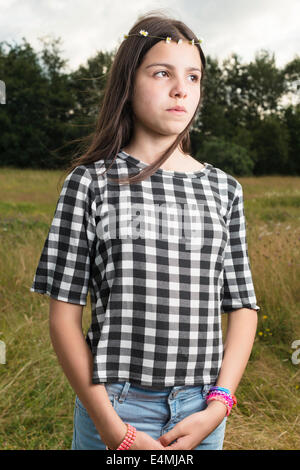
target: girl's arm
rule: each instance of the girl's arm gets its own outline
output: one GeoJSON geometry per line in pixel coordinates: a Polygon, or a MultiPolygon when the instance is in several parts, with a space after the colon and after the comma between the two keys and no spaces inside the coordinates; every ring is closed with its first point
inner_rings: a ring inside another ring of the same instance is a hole
{"type": "Polygon", "coordinates": [[[93,384],[91,380],[93,369],[93,361],[92,354],[85,340],[82,329],[82,316],[83,306],[69,303],[50,298],[50,306],[49,325],[51,341],[56,354],[66,376],[75,392],[86,408],[102,440],[111,448],[115,448],[125,437],[127,430],[127,426],[120,418],[115,411],[111,403],[104,385],[100,384],[93,384]]]}
{"type": "Polygon", "coordinates": [[[226,336],[224,347],[224,351],[222,364],[216,385],[227,388],[234,394],[242,377],[250,356],[254,341],[257,327],[257,313],[255,309],[242,308],[231,312],[228,315],[228,320],[226,336]]]}
{"type": "MultiPolygon", "coordinates": [[[[222,364],[216,385],[227,388],[234,394],[242,377],[251,353],[255,337],[257,326],[257,313],[255,309],[242,308],[233,311],[228,314],[228,322],[222,364]]],[[[175,425],[173,429],[160,437],[158,441],[164,445],[167,450],[186,450],[193,449],[201,443],[223,420],[226,415],[226,407],[221,401],[210,401],[205,410],[192,414],[175,425]],[[170,444],[175,440],[177,440],[174,444],[170,444]]]]}
{"type": "MultiPolygon", "coordinates": [[[[50,296],[50,309],[49,324],[51,341],[56,354],[66,376],[75,392],[86,408],[103,442],[111,449],[116,449],[123,440],[127,432],[127,426],[114,409],[111,403],[104,384],[93,384],[91,380],[93,371],[93,357],[84,337],[82,329],[82,314],[83,306],[61,301],[55,299],[50,296]]],[[[136,438],[131,447],[132,450],[145,449],[163,450],[163,446],[146,433],[137,430],[136,438]]]]}
{"type": "MultiPolygon", "coordinates": [[[[246,368],[250,356],[254,341],[257,327],[257,311],[253,309],[241,308],[228,313],[228,319],[226,337],[224,345],[224,351],[222,363],[216,385],[230,389],[231,394],[235,394],[236,390],[246,368]]],[[[226,411],[225,405],[217,401],[212,401],[208,403],[207,408],[217,415],[224,416],[226,411]]]]}

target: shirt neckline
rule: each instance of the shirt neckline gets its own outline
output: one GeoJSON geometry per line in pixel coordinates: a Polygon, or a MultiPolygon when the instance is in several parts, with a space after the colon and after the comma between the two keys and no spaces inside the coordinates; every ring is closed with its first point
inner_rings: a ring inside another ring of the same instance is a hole
{"type": "MultiPolygon", "coordinates": [[[[211,163],[204,162],[204,168],[195,172],[181,172],[173,170],[167,170],[160,168],[157,169],[154,174],[159,174],[163,175],[176,177],[181,178],[198,178],[207,174],[208,174],[212,167],[211,163]]],[[[149,165],[142,161],[125,152],[124,150],[120,150],[118,154],[120,157],[129,162],[129,163],[142,169],[147,168],[149,165]]]]}

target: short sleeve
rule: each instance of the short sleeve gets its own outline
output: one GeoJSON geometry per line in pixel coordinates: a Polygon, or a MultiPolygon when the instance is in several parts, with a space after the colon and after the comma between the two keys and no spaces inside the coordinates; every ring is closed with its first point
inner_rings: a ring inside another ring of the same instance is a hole
{"type": "Polygon", "coordinates": [[[244,211],[243,192],[242,185],[238,182],[237,186],[227,222],[228,226],[228,232],[229,236],[225,251],[224,260],[224,280],[221,298],[221,313],[228,313],[236,309],[245,308],[261,310],[257,303],[253,282],[248,252],[246,233],[246,224],[244,211]]]}
{"type": "Polygon", "coordinates": [[[93,206],[95,201],[92,183],[92,179],[88,170],[81,165],[72,170],[66,177],[57,203],[50,229],[43,248],[30,291],[48,295],[58,300],[81,305],[86,305],[87,296],[89,287],[91,266],[93,255],[93,246],[96,232],[93,206]]]}

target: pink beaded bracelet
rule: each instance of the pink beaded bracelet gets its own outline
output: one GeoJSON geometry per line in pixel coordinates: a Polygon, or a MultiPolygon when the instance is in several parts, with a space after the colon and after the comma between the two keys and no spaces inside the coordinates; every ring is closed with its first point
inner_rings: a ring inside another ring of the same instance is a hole
{"type": "MultiPolygon", "coordinates": [[[[127,450],[130,448],[136,437],[136,428],[128,423],[124,423],[127,425],[127,432],[123,440],[120,444],[116,450],[127,450]]],[[[112,449],[111,449],[107,446],[106,445],[106,450],[114,450],[112,449]]]]}
{"type": "Polygon", "coordinates": [[[208,396],[207,399],[211,397],[220,397],[226,401],[231,408],[233,405],[233,400],[231,396],[220,393],[215,392],[211,392],[208,396]]]}
{"type": "Polygon", "coordinates": [[[129,424],[129,423],[125,423],[127,424],[127,433],[124,439],[121,443],[117,449],[118,450],[127,450],[130,448],[136,437],[136,428],[129,424]]]}
{"type": "Polygon", "coordinates": [[[230,393],[223,392],[222,390],[212,390],[214,391],[210,391],[206,398],[206,402],[213,401],[213,400],[220,401],[227,407],[226,416],[229,416],[230,413],[232,408],[233,407],[237,404],[237,400],[235,396],[230,394],[230,393]]]}
{"type": "Polygon", "coordinates": [[[207,403],[211,401],[219,401],[223,403],[226,407],[227,408],[226,412],[226,416],[229,416],[231,409],[230,405],[227,402],[223,397],[219,396],[212,396],[207,399],[207,403]]]}

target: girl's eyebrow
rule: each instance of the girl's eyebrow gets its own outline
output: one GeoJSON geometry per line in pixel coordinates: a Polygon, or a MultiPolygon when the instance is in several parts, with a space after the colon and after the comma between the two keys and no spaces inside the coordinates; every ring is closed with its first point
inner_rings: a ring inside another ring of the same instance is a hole
{"type": "MultiPolygon", "coordinates": [[[[167,63],[154,63],[147,66],[146,69],[155,66],[163,66],[167,67],[171,69],[172,69],[176,68],[172,65],[167,63]]],[[[201,70],[199,68],[193,67],[186,67],[186,70],[189,71],[199,71],[201,74],[201,70]]]]}

